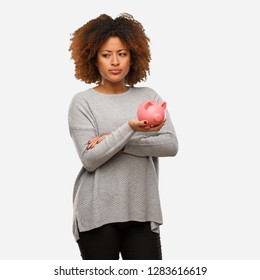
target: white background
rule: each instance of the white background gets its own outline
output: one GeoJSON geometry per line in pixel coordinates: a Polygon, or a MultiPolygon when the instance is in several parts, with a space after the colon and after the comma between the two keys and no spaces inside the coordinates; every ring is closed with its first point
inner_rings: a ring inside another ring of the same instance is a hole
{"type": "Polygon", "coordinates": [[[74,94],[91,86],[75,79],[73,62],[68,51],[72,33],[89,20],[105,13],[115,17],[122,12],[129,12],[142,23],[151,41],[152,62],[150,75],[145,85],[154,88],[166,101],[178,136],[180,148],[176,158],[161,158],[160,163],[160,189],[164,220],[161,232],[164,259],[260,259],[259,197],[260,193],[259,164],[260,153],[259,112],[260,43],[259,39],[260,13],[258,1],[233,1],[229,0],[207,1],[117,1],[113,0],[107,1],[35,1],[1,1],[0,12],[1,49],[0,58],[1,81],[0,86],[1,97],[0,108],[1,119],[0,158],[1,162],[0,193],[0,259],[35,259],[40,260],[57,259],[80,259],[79,251],[72,235],[72,193],[74,181],[81,165],[68,131],[67,114],[70,101],[74,94]]]}

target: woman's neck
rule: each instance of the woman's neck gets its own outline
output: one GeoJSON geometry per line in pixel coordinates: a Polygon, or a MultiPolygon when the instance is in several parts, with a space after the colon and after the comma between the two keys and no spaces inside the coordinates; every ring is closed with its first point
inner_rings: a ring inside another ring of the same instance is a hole
{"type": "Polygon", "coordinates": [[[130,88],[123,84],[117,85],[99,84],[101,85],[99,85],[93,88],[97,91],[102,93],[117,94],[123,93],[127,91],[130,88]]]}

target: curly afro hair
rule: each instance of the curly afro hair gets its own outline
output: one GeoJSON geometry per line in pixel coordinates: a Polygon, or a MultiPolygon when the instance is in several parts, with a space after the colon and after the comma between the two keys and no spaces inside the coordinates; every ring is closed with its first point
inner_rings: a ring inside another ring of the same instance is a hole
{"type": "Polygon", "coordinates": [[[145,31],[141,23],[134,19],[132,15],[124,13],[113,19],[106,14],[102,14],[98,17],[89,21],[73,33],[69,50],[71,53],[71,57],[74,61],[75,65],[75,77],[87,83],[93,83],[100,84],[101,80],[101,77],[96,64],[97,53],[103,43],[110,37],[119,37],[121,40],[127,47],[130,51],[131,57],[131,66],[128,74],[125,79],[126,84],[132,86],[141,81],[145,81],[149,73],[149,65],[151,58],[149,45],[150,39],[146,36],[145,31]]]}

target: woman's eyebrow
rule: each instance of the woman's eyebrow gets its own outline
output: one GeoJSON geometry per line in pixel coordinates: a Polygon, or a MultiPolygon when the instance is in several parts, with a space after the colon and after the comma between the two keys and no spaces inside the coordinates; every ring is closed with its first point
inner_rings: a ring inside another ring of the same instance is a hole
{"type": "MultiPolygon", "coordinates": [[[[107,50],[103,49],[105,50],[100,50],[100,52],[104,52],[102,51],[109,52],[113,52],[111,50],[107,50]]],[[[120,49],[116,51],[119,52],[125,50],[123,51],[128,51],[128,49],[120,49]]]]}

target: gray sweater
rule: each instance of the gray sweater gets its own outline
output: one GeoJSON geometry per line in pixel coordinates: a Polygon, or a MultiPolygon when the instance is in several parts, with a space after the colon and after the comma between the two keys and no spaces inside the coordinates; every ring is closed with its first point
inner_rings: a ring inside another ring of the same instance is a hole
{"type": "Polygon", "coordinates": [[[161,97],[153,90],[147,87],[134,87],[121,94],[104,94],[91,89],[76,94],[72,99],[69,109],[68,118],[70,134],[74,142],[78,154],[83,166],[76,179],[73,194],[73,231],[75,239],[79,239],[78,231],[87,231],[109,223],[131,221],[151,221],[151,230],[157,232],[163,221],[158,188],[158,157],[175,156],[178,149],[177,138],[168,111],[165,124],[159,132],[135,132],[128,126],[128,120],[137,119],[136,112],[138,105],[142,102],[148,100],[162,101],[161,97]],[[89,140],[94,137],[106,133],[111,133],[92,149],[86,149],[89,140]]]}

